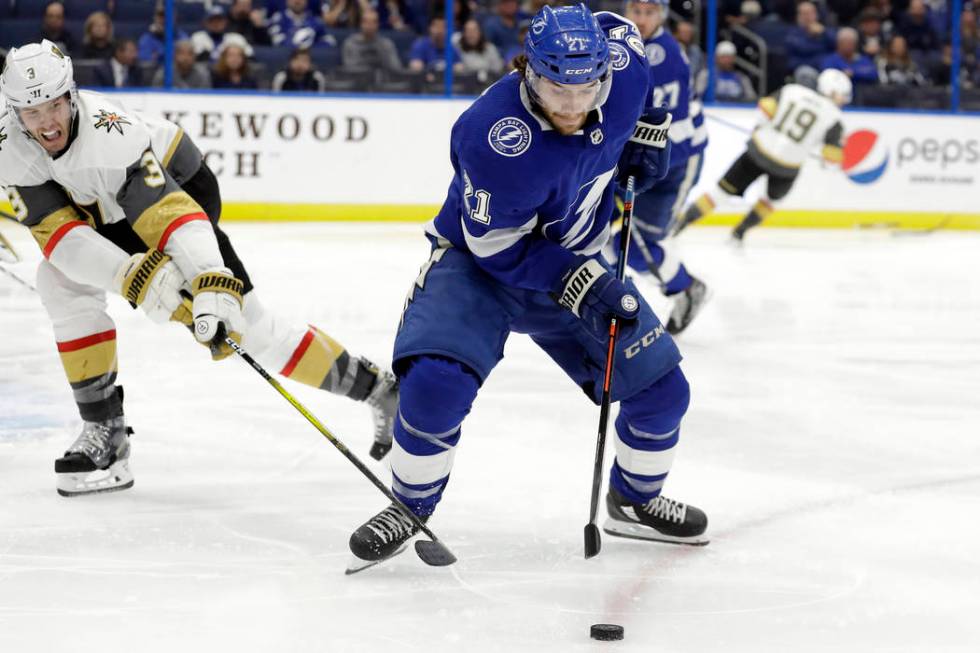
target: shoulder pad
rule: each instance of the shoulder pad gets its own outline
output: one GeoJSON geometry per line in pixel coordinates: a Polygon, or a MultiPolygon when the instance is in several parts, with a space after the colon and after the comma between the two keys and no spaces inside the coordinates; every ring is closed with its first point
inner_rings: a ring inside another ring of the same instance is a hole
{"type": "Polygon", "coordinates": [[[124,108],[119,104],[100,94],[83,92],[77,119],[79,123],[79,144],[86,150],[81,153],[82,160],[87,162],[93,167],[120,167],[125,168],[140,158],[151,143],[149,130],[139,115],[124,108]]]}

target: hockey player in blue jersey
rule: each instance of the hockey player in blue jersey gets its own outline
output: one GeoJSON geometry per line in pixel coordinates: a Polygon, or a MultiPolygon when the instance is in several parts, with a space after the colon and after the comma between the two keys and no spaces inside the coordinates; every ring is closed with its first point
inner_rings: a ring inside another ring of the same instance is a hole
{"type": "MultiPolygon", "coordinates": [[[[646,59],[649,63],[650,90],[646,106],[654,107],[666,105],[672,116],[669,132],[671,143],[670,162],[666,177],[646,192],[637,194],[634,204],[633,231],[628,262],[633,269],[652,276],[657,280],[664,294],[673,299],[673,307],[666,326],[669,333],[678,334],[690,324],[707,298],[707,288],[701,280],[691,275],[680,259],[675,241],[665,241],[671,223],[680,212],[692,187],[697,183],[702,165],[702,155],[707,139],[699,102],[693,96],[690,66],[679,44],[665,27],[668,5],[667,0],[632,0],[626,3],[626,17],[635,23],[643,40],[646,59]]],[[[618,232],[605,251],[608,258],[615,259],[619,237],[618,232]]]]}
{"type": "MultiPolygon", "coordinates": [[[[608,240],[617,180],[633,174],[639,188],[648,187],[665,174],[669,155],[666,109],[647,110],[648,79],[641,41],[632,23],[606,11],[594,15],[581,5],[561,8],[544,7],[533,19],[515,71],[488,89],[456,121],[451,134],[451,160],[455,174],[442,209],[425,230],[434,248],[408,298],[394,348],[394,366],[400,378],[401,397],[391,457],[393,493],[424,520],[434,512],[448,481],[462,424],[481,385],[501,358],[510,332],[527,333],[595,403],[599,402],[610,318],[614,314],[628,324],[617,342],[612,400],[621,402],[615,430],[616,459],[611,470],[604,530],[614,535],[669,542],[704,544],[707,519],[702,511],[659,494],[671,466],[689,396],[676,345],[630,280],[622,284],[599,253],[608,240]]],[[[398,553],[418,530],[393,503],[356,530],[349,541],[358,569],[398,553]]]]}

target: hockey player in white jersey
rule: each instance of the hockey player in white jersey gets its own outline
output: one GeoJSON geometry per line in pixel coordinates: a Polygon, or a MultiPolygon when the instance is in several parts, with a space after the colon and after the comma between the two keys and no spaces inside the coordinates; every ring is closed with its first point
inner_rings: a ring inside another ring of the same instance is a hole
{"type": "Polygon", "coordinates": [[[116,331],[106,306],[106,293],[118,293],[156,322],[176,321],[188,327],[216,360],[229,356],[225,333],[241,343],[266,366],[291,379],[369,404],[376,424],[373,456],[380,459],[389,450],[398,386],[392,375],[351,354],[318,328],[285,324],[263,308],[241,261],[217,223],[222,205],[217,181],[195,144],[174,123],[130,112],[111,98],[74,88],[72,61],[48,40],[10,51],[0,83],[8,111],[0,120],[0,181],[20,222],[29,228],[44,254],[37,273],[37,290],[52,321],[58,350],[83,422],[82,433],[55,464],[59,493],[66,496],[124,489],[134,484],[128,464],[130,432],[123,413],[121,386],[117,386],[116,331]]]}
{"type": "Polygon", "coordinates": [[[767,175],[767,189],[735,228],[732,235],[735,242],[740,243],[749,229],[761,223],[774,209],[773,204],[788,194],[806,158],[819,148],[822,156],[829,163],[839,164],[842,159],[841,143],[843,135],[841,107],[851,102],[852,88],[850,79],[841,71],[829,68],[819,75],[816,91],[798,84],[787,84],[773,96],[766,97],[759,101],[759,107],[765,118],[753,132],[745,151],[730,167],[714,190],[704,194],[688,207],[675,229],[675,234],[711,212],[724,196],[740,196],[760,175],[767,175]]]}

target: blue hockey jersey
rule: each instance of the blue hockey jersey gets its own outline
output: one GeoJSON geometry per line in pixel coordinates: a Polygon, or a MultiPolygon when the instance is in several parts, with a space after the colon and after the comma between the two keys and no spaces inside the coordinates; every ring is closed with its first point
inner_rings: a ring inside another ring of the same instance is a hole
{"type": "Polygon", "coordinates": [[[685,165],[692,154],[692,142],[695,136],[694,117],[691,112],[692,90],[692,75],[688,61],[679,44],[668,31],[661,27],[648,39],[644,42],[646,57],[649,63],[650,91],[647,106],[656,107],[666,104],[672,116],[672,120],[669,135],[671,142],[670,168],[685,165]]]}
{"type": "Polygon", "coordinates": [[[510,73],[491,87],[462,114],[451,131],[451,160],[455,174],[440,213],[425,229],[431,236],[449,241],[454,247],[471,253],[480,267],[500,282],[513,287],[550,292],[577,255],[596,255],[608,239],[618,159],[642,112],[649,91],[647,67],[641,40],[633,23],[610,12],[596,12],[596,17],[609,39],[613,78],[609,97],[602,107],[591,113],[581,131],[569,136],[560,135],[532,106],[519,73],[510,73]]]}

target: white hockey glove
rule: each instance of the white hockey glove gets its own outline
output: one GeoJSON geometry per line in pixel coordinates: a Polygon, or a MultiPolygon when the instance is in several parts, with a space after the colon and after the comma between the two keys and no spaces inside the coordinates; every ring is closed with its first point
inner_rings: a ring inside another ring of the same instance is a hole
{"type": "Polygon", "coordinates": [[[154,248],[143,254],[136,254],[126,261],[116,273],[114,280],[115,287],[120,293],[134,308],[140,306],[153,322],[162,323],[170,320],[185,321],[181,315],[186,312],[180,292],[186,281],[170,257],[154,248]]]}
{"type": "Polygon", "coordinates": [[[209,345],[213,360],[221,360],[234,353],[225,341],[226,336],[239,343],[245,322],[243,314],[242,281],[233,276],[226,267],[200,274],[192,281],[194,335],[199,342],[209,345]]]}

